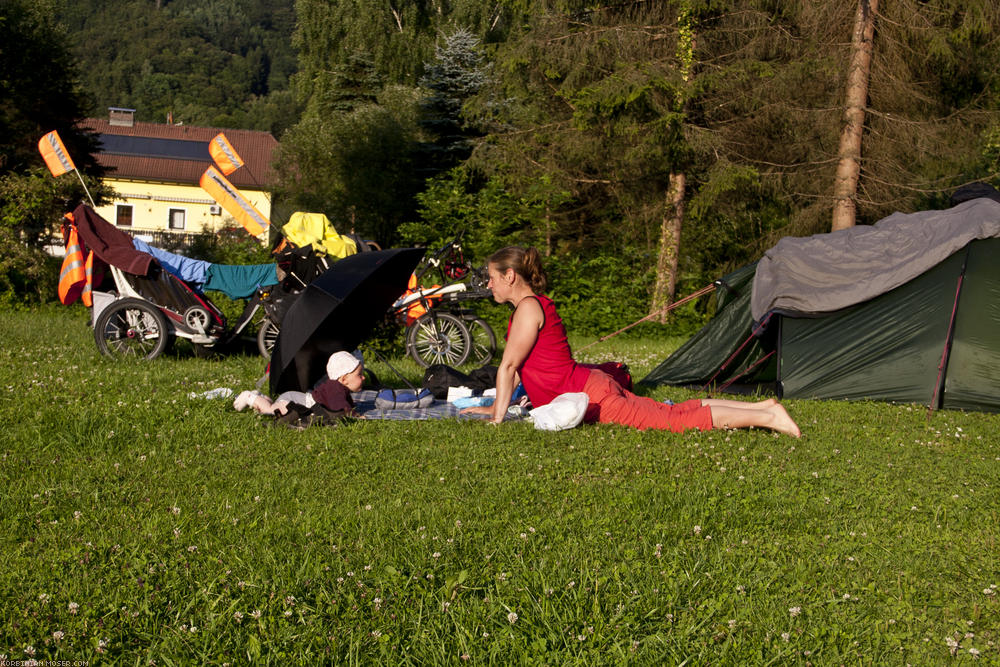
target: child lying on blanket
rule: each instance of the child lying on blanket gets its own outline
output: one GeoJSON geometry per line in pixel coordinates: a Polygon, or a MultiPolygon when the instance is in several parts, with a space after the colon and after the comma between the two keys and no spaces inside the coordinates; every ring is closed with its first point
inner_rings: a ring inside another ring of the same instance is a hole
{"type": "Polygon", "coordinates": [[[248,407],[261,414],[283,415],[287,413],[289,404],[294,403],[310,408],[317,404],[332,412],[342,412],[347,416],[358,417],[351,393],[360,391],[363,384],[363,368],[359,359],[349,352],[341,351],[335,353],[329,358],[326,369],[328,378],[310,392],[289,391],[281,394],[273,401],[268,397],[255,390],[245,391],[238,395],[233,404],[234,408],[239,412],[248,407]]]}

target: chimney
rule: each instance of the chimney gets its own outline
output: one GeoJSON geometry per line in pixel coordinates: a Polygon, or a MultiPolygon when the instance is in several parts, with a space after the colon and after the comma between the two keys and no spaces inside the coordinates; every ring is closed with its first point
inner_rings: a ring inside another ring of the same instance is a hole
{"type": "Polygon", "coordinates": [[[116,126],[130,127],[134,126],[134,119],[135,109],[122,108],[116,107],[109,107],[109,125],[116,126]]]}

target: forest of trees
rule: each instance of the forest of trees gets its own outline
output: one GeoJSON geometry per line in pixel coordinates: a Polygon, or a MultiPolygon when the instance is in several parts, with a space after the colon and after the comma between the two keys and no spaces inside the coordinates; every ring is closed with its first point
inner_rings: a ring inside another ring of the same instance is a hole
{"type": "Polygon", "coordinates": [[[70,49],[79,64],[81,86],[93,115],[104,115],[109,106],[135,108],[137,120],[163,123],[170,117],[176,122],[198,125],[263,129],[279,133],[297,120],[298,113],[288,83],[297,66],[290,40],[296,24],[293,3],[288,0],[57,0],[56,15],[67,32],[70,49]]]}
{"type": "Polygon", "coordinates": [[[835,203],[860,224],[869,224],[892,212],[944,207],[953,188],[970,181],[1000,182],[1000,92],[995,65],[1000,55],[1000,6],[986,0],[788,0],[615,0],[250,0],[43,0],[52,4],[76,65],[84,108],[93,115],[116,105],[136,108],[138,118],[270,130],[280,141],[277,218],[296,210],[323,211],[341,228],[353,228],[384,243],[439,243],[461,229],[477,259],[505,242],[531,243],[544,251],[558,297],[585,329],[630,321],[756,258],[781,236],[831,231],[835,203]]]}

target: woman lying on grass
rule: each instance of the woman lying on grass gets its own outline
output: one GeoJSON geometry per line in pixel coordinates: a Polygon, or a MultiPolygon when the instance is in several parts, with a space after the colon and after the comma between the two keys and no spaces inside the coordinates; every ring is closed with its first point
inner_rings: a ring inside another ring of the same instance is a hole
{"type": "Polygon", "coordinates": [[[508,324],[507,341],[497,375],[494,405],[467,408],[462,412],[491,415],[493,424],[503,421],[518,374],[534,407],[545,405],[561,394],[569,392],[585,392],[591,399],[583,422],[615,423],[643,429],[662,429],[680,432],[690,428],[699,429],[761,427],[798,437],[802,433],[782,405],[773,399],[756,402],[712,399],[695,399],[675,405],[664,404],[628,391],[602,371],[585,368],[574,361],[563,324],[551,299],[543,295],[547,284],[537,249],[512,246],[497,251],[488,260],[489,283],[495,302],[512,304],[514,311],[508,324]]]}

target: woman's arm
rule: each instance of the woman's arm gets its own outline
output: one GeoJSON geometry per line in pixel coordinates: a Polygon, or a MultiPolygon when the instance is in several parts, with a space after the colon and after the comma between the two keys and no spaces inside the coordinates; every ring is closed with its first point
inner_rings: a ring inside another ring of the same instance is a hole
{"type": "Polygon", "coordinates": [[[472,412],[492,415],[491,422],[498,423],[503,421],[513,393],[518,369],[530,353],[537,339],[539,331],[544,322],[544,314],[538,300],[534,298],[525,298],[519,305],[513,316],[503,356],[499,365],[496,380],[496,396],[492,407],[479,409],[471,408],[462,412],[472,412]]]}

